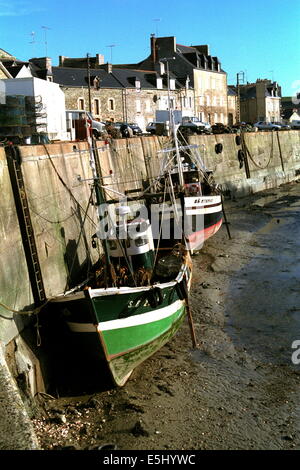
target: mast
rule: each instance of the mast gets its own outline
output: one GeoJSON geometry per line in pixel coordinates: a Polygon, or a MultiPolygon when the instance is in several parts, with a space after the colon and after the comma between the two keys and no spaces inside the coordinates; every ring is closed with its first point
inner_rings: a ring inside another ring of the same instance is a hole
{"type": "Polygon", "coordinates": [[[173,112],[171,112],[171,122],[174,138],[175,145],[176,151],[176,156],[178,168],[179,181],[181,189],[183,190],[184,188],[184,180],[183,176],[182,163],[180,155],[178,143],[177,130],[175,125],[174,116],[173,112]]]}
{"type": "MultiPolygon", "coordinates": [[[[101,204],[106,203],[104,192],[99,181],[101,177],[101,169],[99,164],[98,167],[98,172],[94,152],[94,146],[95,142],[93,142],[93,138],[91,136],[86,118],[86,124],[87,140],[89,152],[89,161],[92,172],[95,190],[96,196],[96,202],[97,208],[98,220],[100,223],[102,215],[100,208],[101,204]],[[97,173],[100,172],[100,174],[97,173]]],[[[111,280],[113,280],[112,267],[110,258],[109,253],[107,239],[105,238],[101,240],[103,246],[107,268],[109,269],[110,275],[111,280]]]]}

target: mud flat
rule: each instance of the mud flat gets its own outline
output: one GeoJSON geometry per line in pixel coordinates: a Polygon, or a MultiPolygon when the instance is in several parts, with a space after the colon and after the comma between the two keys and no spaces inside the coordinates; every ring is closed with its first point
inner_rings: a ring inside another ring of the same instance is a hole
{"type": "Polygon", "coordinates": [[[93,387],[77,363],[76,370],[78,387],[65,391],[57,385],[56,394],[38,396],[39,411],[32,421],[42,449],[91,450],[103,447],[124,450],[194,450],[272,449],[283,450],[300,449],[300,365],[292,363],[292,342],[300,339],[300,184],[294,183],[235,201],[226,201],[226,207],[232,239],[228,238],[225,226],[208,242],[200,253],[194,257],[194,267],[191,304],[199,347],[193,350],[187,320],[172,341],[137,369],[125,387],[121,389],[112,389],[101,377],[102,371],[93,369],[92,375],[99,375],[101,385],[93,387]]]}

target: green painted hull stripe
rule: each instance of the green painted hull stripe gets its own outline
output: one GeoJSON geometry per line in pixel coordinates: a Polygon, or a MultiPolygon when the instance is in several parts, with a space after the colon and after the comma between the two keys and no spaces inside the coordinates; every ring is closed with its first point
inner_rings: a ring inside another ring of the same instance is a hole
{"type": "Polygon", "coordinates": [[[172,326],[184,314],[185,308],[184,303],[182,306],[172,314],[167,317],[161,319],[150,323],[146,323],[127,327],[108,330],[101,332],[102,337],[105,344],[106,352],[108,359],[113,356],[124,354],[130,350],[142,347],[146,344],[152,341],[168,331],[172,326]]]}

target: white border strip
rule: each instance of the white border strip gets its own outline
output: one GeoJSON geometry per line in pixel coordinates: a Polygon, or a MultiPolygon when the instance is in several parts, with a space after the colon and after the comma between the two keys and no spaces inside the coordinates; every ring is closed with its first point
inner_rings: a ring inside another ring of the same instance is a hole
{"type": "Polygon", "coordinates": [[[186,214],[189,215],[195,215],[210,214],[220,212],[222,211],[222,209],[221,205],[219,206],[204,208],[186,209],[186,214]]]}
{"type": "Polygon", "coordinates": [[[123,319],[119,319],[105,322],[100,322],[97,328],[99,332],[104,331],[117,329],[124,328],[151,323],[161,320],[168,317],[172,315],[184,305],[184,301],[178,299],[177,301],[167,306],[157,310],[152,310],[142,314],[137,315],[133,315],[129,317],[123,319]]]}

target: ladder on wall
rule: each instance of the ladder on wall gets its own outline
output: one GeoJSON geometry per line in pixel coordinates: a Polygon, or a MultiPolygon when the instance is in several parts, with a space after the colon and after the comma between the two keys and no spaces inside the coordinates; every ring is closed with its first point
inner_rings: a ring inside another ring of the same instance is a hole
{"type": "Polygon", "coordinates": [[[21,166],[18,156],[18,148],[11,146],[6,148],[7,160],[16,208],[20,228],[23,244],[27,265],[34,300],[36,305],[41,305],[46,300],[46,296],[44,286],[38,255],[31,218],[21,166]]]}

